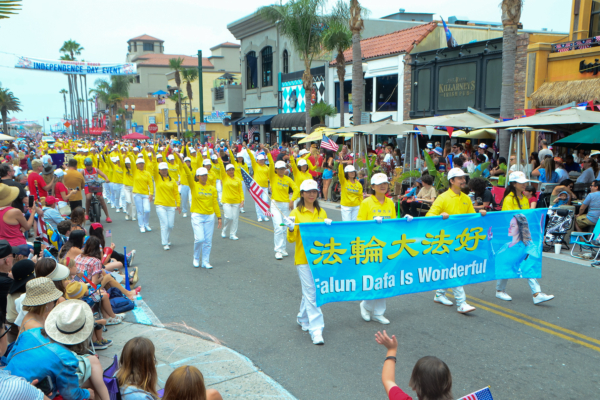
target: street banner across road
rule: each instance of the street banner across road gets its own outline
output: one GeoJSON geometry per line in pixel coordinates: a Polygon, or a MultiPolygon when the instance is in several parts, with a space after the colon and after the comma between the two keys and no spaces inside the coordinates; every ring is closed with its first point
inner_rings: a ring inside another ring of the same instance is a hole
{"type": "Polygon", "coordinates": [[[483,217],[479,214],[455,215],[444,220],[440,217],[424,217],[408,222],[404,219],[385,220],[380,224],[374,221],[334,222],[329,226],[323,223],[309,223],[299,225],[305,251],[315,282],[317,305],[342,301],[371,300],[501,279],[541,278],[543,235],[547,208],[520,211],[492,212],[483,217]]]}
{"type": "Polygon", "coordinates": [[[135,63],[100,63],[77,61],[49,60],[45,60],[27,57],[18,56],[15,68],[29,69],[43,71],[85,75],[89,74],[96,75],[132,75],[137,73],[137,67],[135,63]]]}

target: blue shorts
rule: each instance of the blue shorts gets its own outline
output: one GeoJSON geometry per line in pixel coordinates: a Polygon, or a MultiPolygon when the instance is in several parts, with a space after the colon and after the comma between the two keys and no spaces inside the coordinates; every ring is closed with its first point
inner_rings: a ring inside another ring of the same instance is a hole
{"type": "Polygon", "coordinates": [[[325,169],[323,172],[322,180],[323,179],[332,179],[333,177],[333,171],[330,169],[325,169]]]}

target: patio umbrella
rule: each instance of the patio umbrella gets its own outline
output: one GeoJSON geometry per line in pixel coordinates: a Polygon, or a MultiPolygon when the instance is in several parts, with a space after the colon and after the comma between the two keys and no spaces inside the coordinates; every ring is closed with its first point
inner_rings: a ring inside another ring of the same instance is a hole
{"type": "Polygon", "coordinates": [[[291,136],[293,138],[304,138],[308,136],[306,133],[297,133],[291,136]]]}
{"type": "Polygon", "coordinates": [[[0,141],[11,141],[16,139],[16,138],[11,136],[0,133],[0,141]]]}
{"type": "Polygon", "coordinates": [[[327,137],[333,134],[337,134],[337,130],[329,128],[323,127],[318,127],[309,135],[304,138],[298,142],[300,144],[314,141],[321,140],[324,133],[327,137]]]}
{"type": "Polygon", "coordinates": [[[457,114],[453,114],[403,121],[403,124],[417,125],[422,126],[442,126],[449,127],[474,129],[480,127],[485,124],[490,124],[494,122],[494,118],[471,108],[468,108],[467,112],[457,114]]]}
{"type": "Polygon", "coordinates": [[[480,129],[468,132],[462,131],[454,131],[452,138],[478,139],[496,139],[496,130],[492,129],[480,129]]]}
{"type": "Polygon", "coordinates": [[[341,134],[344,133],[360,133],[380,135],[397,135],[405,130],[412,129],[410,125],[407,129],[402,129],[403,124],[394,121],[388,120],[384,121],[378,122],[368,124],[358,125],[346,128],[338,129],[337,132],[341,134]]]}
{"type": "Polygon", "coordinates": [[[122,138],[128,140],[141,140],[150,139],[148,136],[135,132],[134,133],[123,136],[122,138]]]}
{"type": "Polygon", "coordinates": [[[589,128],[588,128],[552,143],[553,146],[558,146],[567,147],[575,149],[593,150],[600,147],[600,125],[595,125],[589,128]]]}
{"type": "Polygon", "coordinates": [[[218,78],[216,79],[224,80],[228,80],[234,78],[234,75],[233,75],[229,73],[226,73],[224,74],[218,78]]]}
{"type": "Polygon", "coordinates": [[[577,132],[596,124],[600,124],[600,112],[582,110],[574,108],[564,110],[541,113],[528,117],[511,120],[493,124],[487,124],[478,126],[478,128],[505,129],[511,128],[514,129],[527,129],[527,127],[541,127],[555,131],[558,130],[570,132],[577,132]]]}
{"type": "Polygon", "coordinates": [[[157,91],[151,94],[154,95],[164,95],[168,94],[168,93],[162,90],[158,90],[160,91],[157,91]]]}

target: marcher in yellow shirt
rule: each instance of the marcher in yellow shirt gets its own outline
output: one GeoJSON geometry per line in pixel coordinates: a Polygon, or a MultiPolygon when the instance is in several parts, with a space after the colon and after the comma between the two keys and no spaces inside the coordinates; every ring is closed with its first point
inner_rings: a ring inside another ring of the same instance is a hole
{"type": "MultiPolygon", "coordinates": [[[[239,152],[235,157],[230,147],[229,149],[230,159],[235,168],[235,174],[242,182],[243,191],[245,197],[247,194],[248,188],[247,188],[241,172],[242,168],[250,176],[249,168],[245,161],[243,156],[239,152]]],[[[240,208],[240,213],[245,213],[243,203],[240,208]]]]}
{"type": "MultiPolygon", "coordinates": [[[[180,197],[177,183],[169,174],[169,165],[165,162],[161,162],[156,166],[154,171],[155,193],[155,206],[161,227],[161,241],[164,250],[169,250],[171,244],[170,239],[170,235],[174,225],[175,210],[180,212],[180,197]]],[[[149,230],[149,226],[145,226],[145,231],[149,230]]],[[[144,230],[140,229],[142,233],[144,230]]]]}
{"type": "Polygon", "coordinates": [[[113,183],[111,191],[111,208],[116,208],[116,213],[119,213],[121,208],[124,206],[123,202],[121,201],[123,186],[123,178],[124,172],[117,152],[115,155],[110,157],[109,159],[112,165],[113,171],[111,182],[113,183]]]}
{"type": "MultiPolygon", "coordinates": [[[[187,178],[190,186],[192,197],[191,217],[192,227],[194,231],[194,245],[193,266],[197,268],[201,265],[203,268],[212,269],[209,261],[213,235],[215,214],[218,219],[218,229],[222,228],[222,223],[218,201],[218,195],[215,187],[207,183],[209,173],[206,168],[201,167],[196,170],[194,179],[188,169],[181,169],[187,174],[187,178]],[[200,256],[202,253],[202,265],[200,262],[200,256]]],[[[184,162],[179,159],[180,163],[184,162]]]]}
{"type": "MultiPolygon", "coordinates": [[[[269,167],[265,163],[266,158],[263,154],[259,154],[256,159],[252,151],[248,150],[248,154],[250,158],[253,172],[253,179],[263,190],[261,197],[263,201],[268,202],[269,200],[268,196],[269,176],[269,167]]],[[[257,218],[258,222],[270,220],[263,212],[261,208],[255,203],[257,218]]]]}
{"type": "Polygon", "coordinates": [[[338,174],[341,190],[341,212],[343,221],[353,221],[357,220],[359,209],[363,200],[363,189],[361,184],[357,177],[357,173],[353,165],[344,166],[340,161],[338,169],[338,174]]]}
{"type": "MultiPolygon", "coordinates": [[[[307,157],[299,158],[297,162],[293,155],[290,159],[290,163],[294,179],[294,181],[299,188],[304,180],[314,179],[310,173],[309,170],[314,171],[315,168],[307,157]]],[[[299,201],[297,199],[296,203],[299,201]]]]}
{"type": "Polygon", "coordinates": [[[228,236],[226,234],[228,226],[230,229],[229,238],[232,240],[239,240],[236,235],[238,226],[240,208],[244,206],[244,196],[242,184],[242,180],[235,175],[235,166],[229,163],[225,169],[222,159],[218,158],[221,174],[221,180],[223,188],[223,192],[221,200],[223,205],[223,210],[225,219],[223,229],[221,235],[224,239],[228,236]]]}
{"type": "MultiPolygon", "coordinates": [[[[133,195],[133,199],[136,204],[137,217],[140,230],[145,229],[146,226],[149,226],[149,219],[151,208],[150,203],[153,199],[154,191],[154,187],[151,173],[144,168],[147,162],[147,156],[143,153],[143,157],[135,159],[136,166],[132,171],[134,178],[133,195]]],[[[133,161],[133,156],[129,156],[133,161]]]]}
{"type": "Polygon", "coordinates": [[[221,178],[221,169],[220,165],[218,161],[222,159],[216,154],[212,154],[210,158],[210,160],[212,164],[212,172],[216,179],[216,186],[215,184],[218,194],[219,205],[220,204],[222,204],[222,198],[223,188],[221,178]]]}
{"type": "Polygon", "coordinates": [[[302,241],[300,224],[312,222],[324,222],[330,226],[331,220],[327,218],[325,210],[320,207],[317,199],[319,192],[317,183],[313,180],[304,180],[300,188],[300,200],[296,208],[291,212],[289,217],[285,217],[284,220],[288,230],[287,235],[287,240],[291,243],[295,243],[295,263],[300,279],[302,290],[302,299],[297,320],[303,331],[309,331],[312,340],[315,345],[320,345],[324,344],[322,333],[324,326],[324,321],[322,311],[316,304],[316,290],[313,276],[308,263],[302,241]]]}
{"type": "Polygon", "coordinates": [[[294,202],[299,196],[299,189],[295,182],[290,177],[285,175],[286,167],[285,162],[281,161],[274,162],[270,153],[268,153],[269,163],[269,179],[271,186],[271,211],[273,215],[274,237],[274,244],[275,258],[279,260],[288,255],[286,250],[285,229],[281,226],[283,216],[289,216],[290,211],[294,208],[294,202]],[[291,201],[289,192],[291,188],[293,191],[291,201]]]}
{"type": "Polygon", "coordinates": [[[136,160],[132,157],[128,157],[129,153],[124,152],[120,152],[119,155],[120,165],[123,170],[123,194],[125,199],[125,203],[124,212],[126,213],[125,220],[129,220],[131,218],[134,222],[136,219],[137,213],[133,198],[133,191],[134,179],[133,170],[137,168],[131,166],[136,160]]]}

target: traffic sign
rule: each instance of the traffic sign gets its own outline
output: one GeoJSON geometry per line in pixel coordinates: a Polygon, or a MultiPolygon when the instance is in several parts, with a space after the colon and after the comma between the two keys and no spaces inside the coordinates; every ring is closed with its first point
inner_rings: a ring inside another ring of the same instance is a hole
{"type": "Polygon", "coordinates": [[[206,123],[201,123],[200,126],[200,131],[206,131],[206,123]]]}
{"type": "Polygon", "coordinates": [[[149,124],[148,127],[148,131],[153,134],[154,134],[158,132],[158,128],[157,124],[149,124]]]}
{"type": "Polygon", "coordinates": [[[69,128],[71,125],[68,121],[63,124],[66,128],[69,128]]]}

